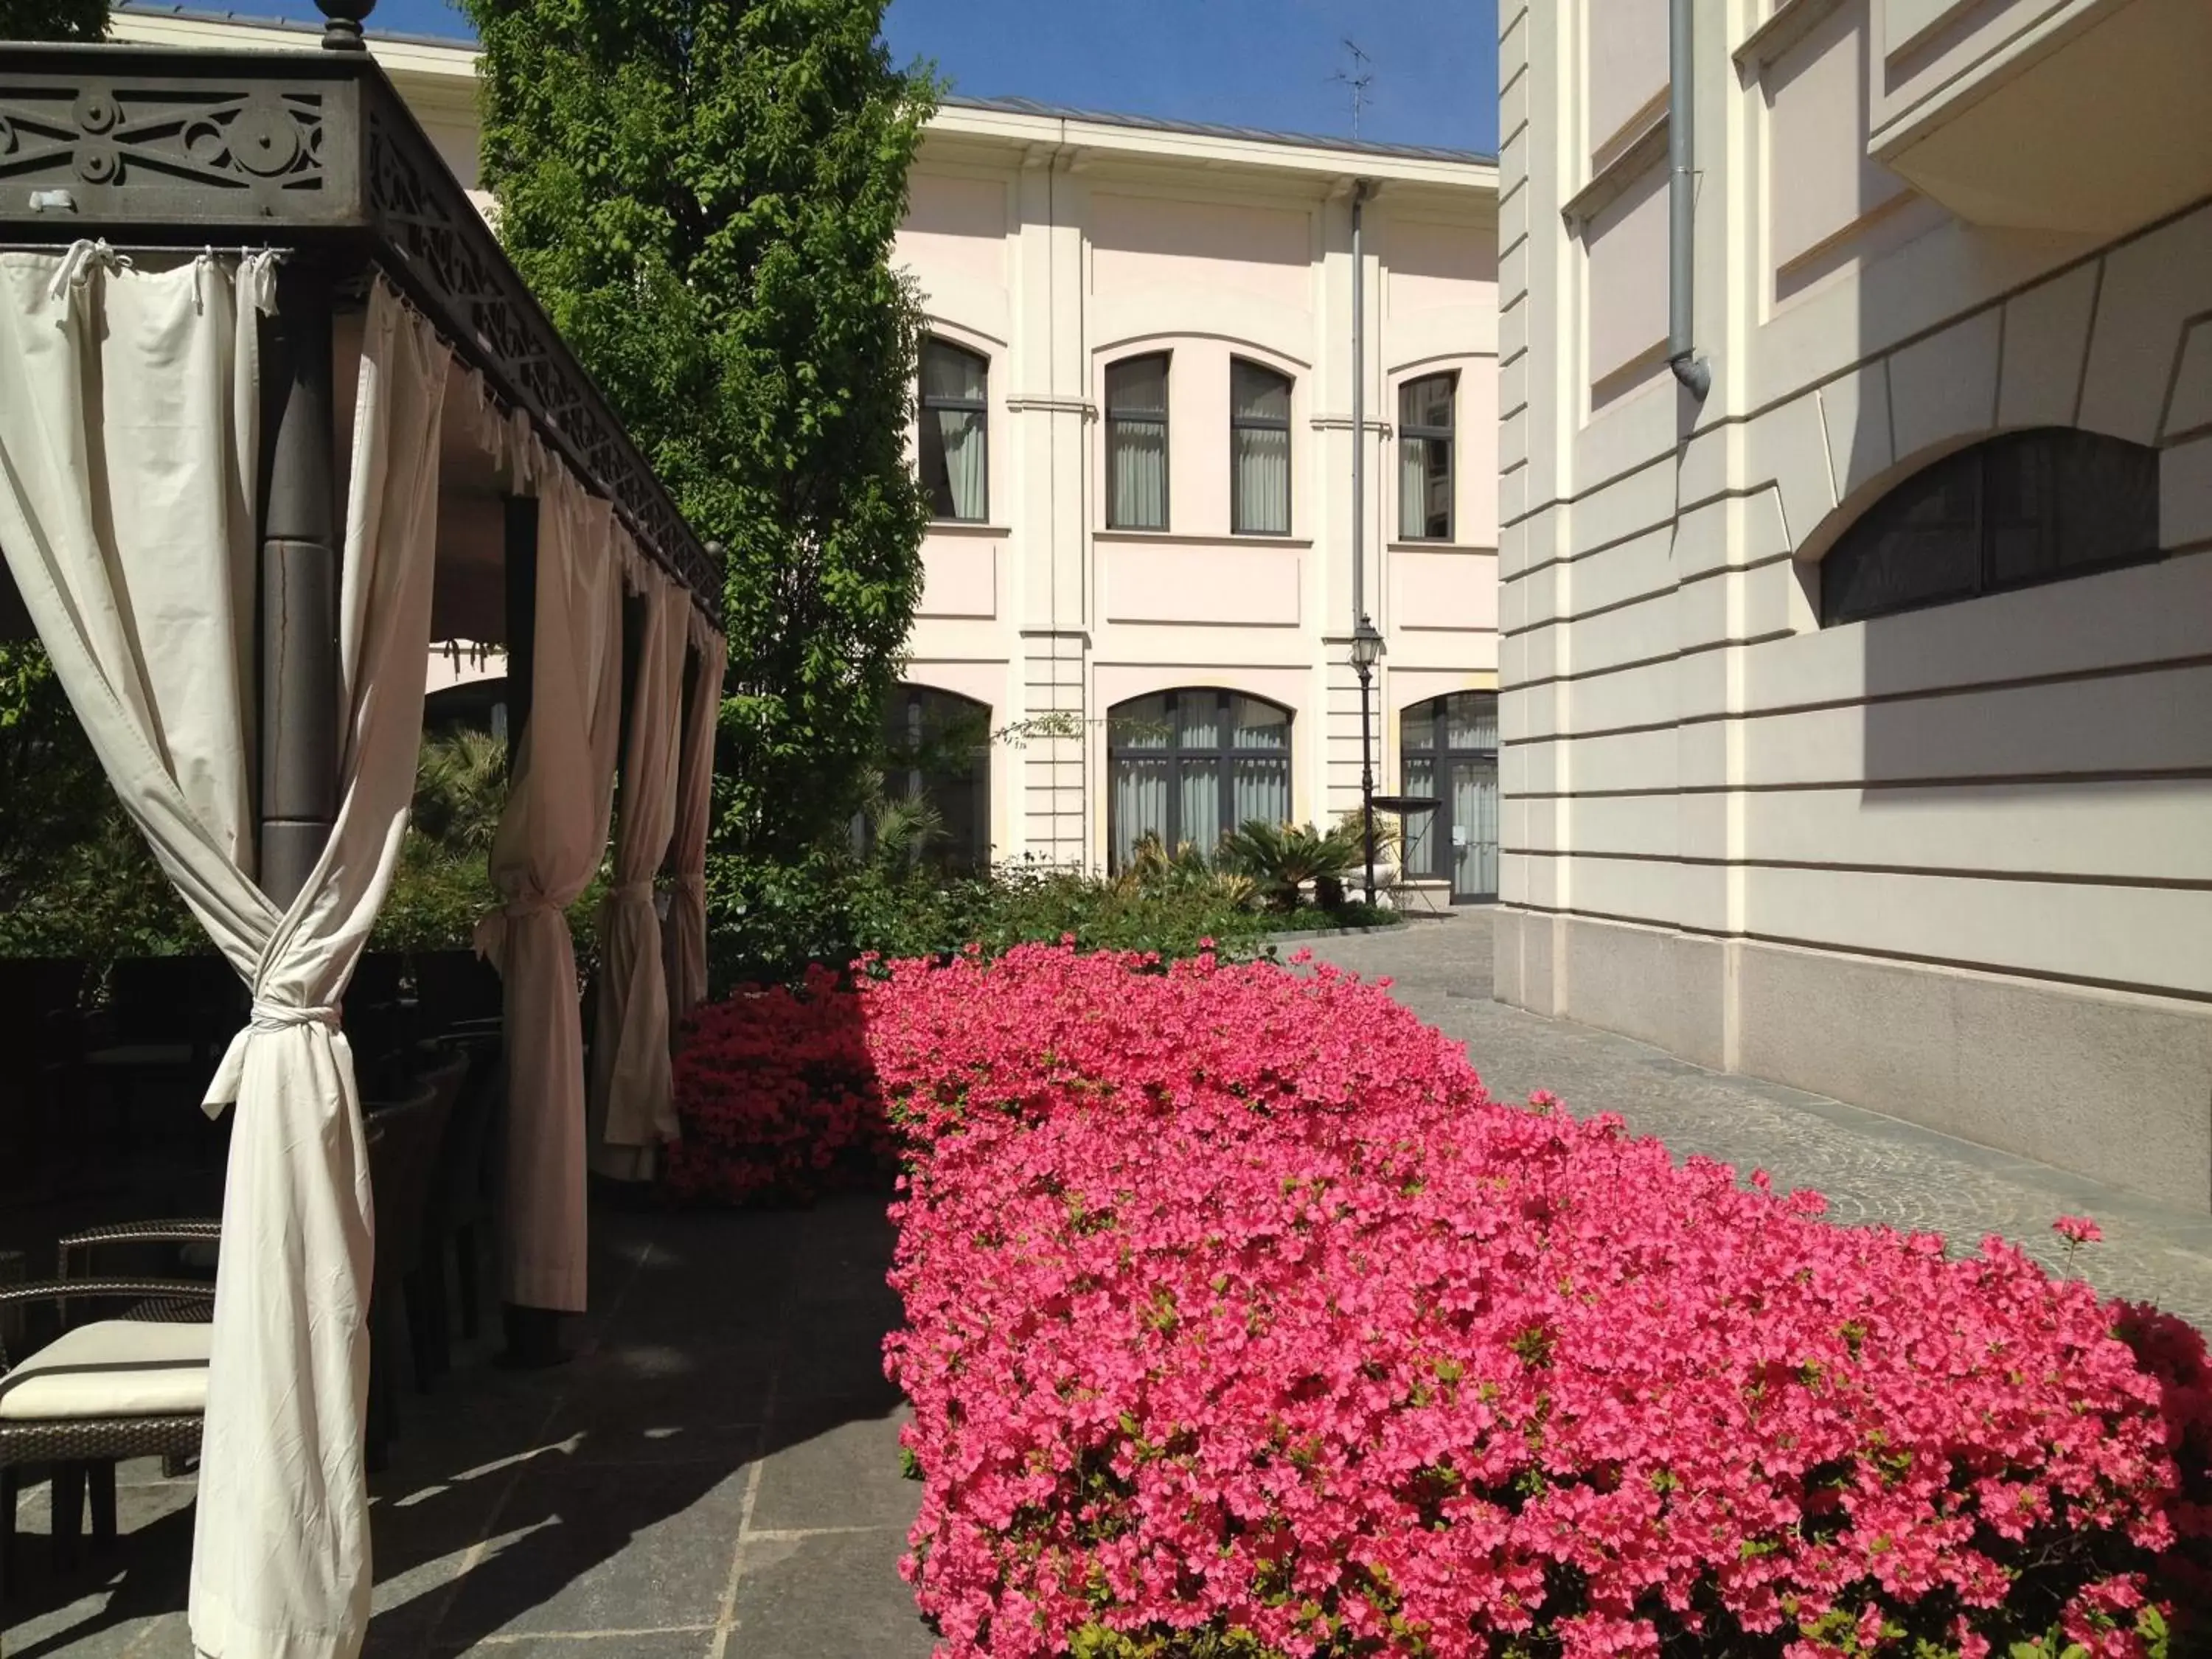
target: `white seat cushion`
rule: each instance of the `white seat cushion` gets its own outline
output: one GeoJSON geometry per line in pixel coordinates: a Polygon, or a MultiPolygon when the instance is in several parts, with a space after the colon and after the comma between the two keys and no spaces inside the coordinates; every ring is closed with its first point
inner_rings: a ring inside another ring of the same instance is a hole
{"type": "Polygon", "coordinates": [[[68,1332],[0,1379],[0,1420],[45,1420],[191,1414],[205,1410],[211,1324],[117,1320],[88,1324],[68,1332]]]}

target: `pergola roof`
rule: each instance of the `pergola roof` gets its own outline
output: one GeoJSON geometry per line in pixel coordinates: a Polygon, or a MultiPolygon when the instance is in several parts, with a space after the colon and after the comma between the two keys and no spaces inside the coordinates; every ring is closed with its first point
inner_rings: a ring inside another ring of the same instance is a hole
{"type": "Polygon", "coordinates": [[[381,69],[363,51],[210,51],[110,45],[11,45],[0,78],[0,244],[52,246],[97,236],[125,251],[277,246],[326,258],[340,276],[380,270],[453,343],[458,358],[482,374],[491,397],[526,418],[590,491],[610,500],[642,550],[685,587],[702,614],[720,627],[721,573],[582,367],[576,362],[381,69]]]}

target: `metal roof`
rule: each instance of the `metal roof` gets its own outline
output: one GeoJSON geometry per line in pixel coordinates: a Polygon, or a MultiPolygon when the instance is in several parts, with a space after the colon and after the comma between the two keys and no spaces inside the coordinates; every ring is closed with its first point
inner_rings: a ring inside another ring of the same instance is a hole
{"type": "Polygon", "coordinates": [[[1496,166],[1496,156],[1454,148],[1388,143],[1375,141],[1075,108],[1018,96],[983,98],[954,94],[942,99],[944,106],[1033,116],[1140,130],[1158,131],[1286,146],[1296,146],[1402,159],[1423,160],[1464,165],[1496,166]]]}
{"type": "MultiPolygon", "coordinates": [[[[112,0],[112,12],[173,17],[191,21],[213,22],[306,33],[319,39],[325,27],[320,16],[312,21],[144,0],[112,0]]],[[[381,28],[370,22],[363,26],[371,44],[380,41],[471,52],[479,50],[474,38],[416,33],[381,28]]]]}
{"type": "MultiPolygon", "coordinates": [[[[1391,158],[1490,167],[1497,165],[1496,156],[1456,148],[1389,143],[1367,140],[1072,107],[1019,96],[981,97],[951,93],[942,100],[944,106],[1082,122],[1139,131],[1156,131],[1283,146],[1292,146],[1391,158]]],[[[323,22],[207,9],[157,0],[115,0],[114,11],[300,32],[320,37],[323,22]]],[[[465,37],[409,33],[375,27],[373,22],[368,27],[370,40],[474,52],[477,42],[465,37]]]]}

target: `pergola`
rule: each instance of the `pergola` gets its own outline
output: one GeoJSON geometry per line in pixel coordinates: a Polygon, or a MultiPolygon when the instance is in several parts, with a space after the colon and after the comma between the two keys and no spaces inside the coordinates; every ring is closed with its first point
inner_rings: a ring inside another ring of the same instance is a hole
{"type": "Polygon", "coordinates": [[[583,1306],[586,1158],[634,1174],[674,1132],[668,1081],[671,1024],[704,993],[703,854],[723,647],[720,571],[501,251],[491,232],[362,43],[368,0],[325,0],[325,51],[235,53],[102,46],[9,46],[0,88],[0,633],[36,630],[114,787],[182,895],[252,992],[253,1011],[208,1092],[210,1111],[234,1102],[191,1594],[195,1645],[223,1659],[351,1656],[365,1632],[370,1575],[362,1442],[373,1220],[358,1095],[338,1005],[390,884],[412,793],[430,641],[455,636],[507,644],[513,771],[478,945],[504,975],[510,1107],[504,1161],[503,1290],[525,1334],[583,1306]],[[574,957],[564,911],[599,870],[614,832],[593,1077],[586,1079],[574,957]]]}

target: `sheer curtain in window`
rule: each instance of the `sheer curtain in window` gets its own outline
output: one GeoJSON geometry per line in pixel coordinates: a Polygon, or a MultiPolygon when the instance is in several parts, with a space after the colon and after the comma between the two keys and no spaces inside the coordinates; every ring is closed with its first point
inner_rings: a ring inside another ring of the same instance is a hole
{"type": "Polygon", "coordinates": [[[1452,810],[1455,829],[1456,869],[1454,886],[1455,896],[1491,896],[1498,891],[1498,781],[1495,763],[1462,762],[1452,765],[1452,810]]]}
{"type": "Polygon", "coordinates": [[[1286,377],[1240,360],[1232,364],[1232,529],[1236,533],[1288,535],[1291,526],[1291,382],[1286,377]]]}
{"type": "Polygon", "coordinates": [[[1168,357],[1159,354],[1111,365],[1107,371],[1109,527],[1164,530],[1168,524],[1168,357]]]}
{"type": "Polygon", "coordinates": [[[1231,763],[1231,827],[1239,827],[1255,817],[1273,823],[1287,823],[1292,816],[1289,770],[1290,717],[1286,710],[1259,700],[1239,696],[1231,698],[1231,746],[1236,752],[1231,763]]]}
{"type": "Polygon", "coordinates": [[[1431,375],[1407,384],[1401,388],[1400,429],[1401,479],[1401,538],[1450,540],[1452,533],[1453,374],[1431,375]]]}
{"type": "Polygon", "coordinates": [[[936,517],[963,521],[982,521],[988,518],[987,453],[988,365],[981,356],[933,339],[923,343],[921,376],[921,453],[923,481],[931,494],[936,517]]]}
{"type": "Polygon", "coordinates": [[[1165,843],[1169,835],[1169,791],[1170,763],[1164,759],[1117,757],[1113,764],[1109,808],[1117,862],[1125,864],[1137,844],[1149,833],[1165,843]]]}

